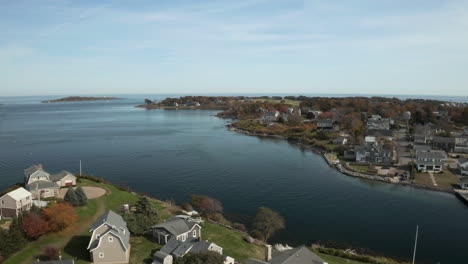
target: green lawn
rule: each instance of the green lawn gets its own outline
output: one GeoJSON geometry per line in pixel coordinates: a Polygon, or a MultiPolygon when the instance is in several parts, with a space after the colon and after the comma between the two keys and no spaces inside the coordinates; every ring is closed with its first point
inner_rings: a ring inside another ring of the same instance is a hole
{"type": "Polygon", "coordinates": [[[315,253],[318,255],[325,261],[329,264],[366,264],[368,263],[360,262],[356,261],[342,258],[334,256],[324,254],[320,253],[315,253]]]}
{"type": "Polygon", "coordinates": [[[353,170],[361,172],[368,172],[369,170],[369,166],[367,165],[359,165],[351,164],[349,165],[353,170]]]}
{"type": "MultiPolygon", "coordinates": [[[[439,187],[450,189],[452,189],[453,185],[457,185],[458,183],[458,176],[449,171],[450,170],[445,169],[442,173],[434,173],[435,180],[439,187]]],[[[414,182],[420,184],[428,185],[433,186],[433,183],[428,173],[416,172],[414,182]]]]}
{"type": "Polygon", "coordinates": [[[241,233],[228,229],[219,225],[214,224],[209,222],[205,222],[202,226],[202,239],[210,241],[215,243],[223,248],[224,255],[232,257],[237,261],[244,261],[249,258],[254,258],[263,259],[264,255],[264,248],[244,241],[243,236],[241,233]]]}
{"type": "Polygon", "coordinates": [[[155,252],[161,248],[161,246],[145,237],[139,236],[135,237],[131,237],[131,245],[130,264],[151,264],[152,262],[152,256],[155,252]]]}
{"type": "Polygon", "coordinates": [[[433,183],[428,173],[416,172],[414,176],[414,182],[420,184],[433,186],[433,183]]]}

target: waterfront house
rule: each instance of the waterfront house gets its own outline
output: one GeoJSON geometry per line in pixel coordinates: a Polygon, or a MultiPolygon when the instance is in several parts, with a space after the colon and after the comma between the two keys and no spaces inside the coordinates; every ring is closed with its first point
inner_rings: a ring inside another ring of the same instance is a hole
{"type": "Polygon", "coordinates": [[[50,175],[50,180],[54,182],[60,187],[65,187],[72,186],[76,185],[76,181],[77,177],[68,171],[63,170],[59,172],[60,173],[50,175]]]}
{"type": "Polygon", "coordinates": [[[444,163],[447,159],[447,156],[445,152],[441,150],[432,150],[428,151],[417,151],[416,154],[416,164],[418,171],[423,172],[442,172],[444,163]]]}
{"type": "Polygon", "coordinates": [[[340,145],[345,145],[347,143],[348,139],[345,137],[339,137],[337,138],[332,140],[333,144],[340,145]]]}
{"type": "Polygon", "coordinates": [[[468,190],[468,177],[460,177],[459,180],[459,184],[461,188],[461,189],[466,190],[468,190]]]}
{"type": "Polygon", "coordinates": [[[26,186],[26,190],[27,189],[31,192],[33,199],[45,198],[52,197],[56,197],[59,195],[59,191],[60,187],[54,182],[50,181],[45,181],[41,180],[39,181],[35,181],[27,185],[26,186]]]}
{"type": "Polygon", "coordinates": [[[25,185],[27,185],[35,181],[50,181],[50,174],[43,169],[42,164],[37,164],[39,165],[33,165],[30,167],[24,170],[25,178],[25,185]]]}
{"type": "Polygon", "coordinates": [[[21,187],[17,189],[12,191],[11,191],[0,197],[0,212],[1,218],[6,217],[17,217],[21,213],[29,211],[32,205],[32,193],[21,187]]]}
{"type": "Polygon", "coordinates": [[[263,260],[254,259],[252,258],[247,260],[247,264],[328,264],[326,262],[314,253],[304,246],[299,247],[291,249],[281,250],[273,250],[271,246],[267,244],[265,252],[265,259],[263,260]]]}
{"type": "Polygon", "coordinates": [[[359,163],[364,163],[387,164],[391,164],[393,160],[393,150],[390,148],[379,142],[375,142],[369,143],[360,146],[355,147],[356,158],[355,161],[359,163]]]}
{"type": "Polygon", "coordinates": [[[278,118],[280,113],[276,110],[272,111],[268,111],[263,114],[261,118],[261,121],[264,122],[273,122],[277,121],[278,118]]]}
{"type": "Polygon", "coordinates": [[[128,263],[130,255],[130,234],[126,223],[121,216],[110,210],[98,218],[98,219],[91,227],[90,231],[92,234],[87,249],[90,254],[90,258],[93,263],[128,263]]]}
{"type": "MultiPolygon", "coordinates": [[[[216,252],[222,255],[223,253],[223,248],[211,242],[201,240],[201,227],[198,223],[188,220],[175,217],[170,217],[166,222],[153,226],[151,229],[154,239],[160,244],[165,245],[153,255],[153,264],[171,264],[179,258],[184,256],[189,253],[199,253],[211,251],[216,252]]],[[[234,263],[234,259],[226,256],[225,263],[226,264],[234,263]]]]}
{"type": "Polygon", "coordinates": [[[460,170],[460,174],[463,176],[468,176],[468,159],[464,157],[457,159],[458,167],[460,170]]]}
{"type": "Polygon", "coordinates": [[[455,138],[455,142],[454,151],[458,153],[468,153],[468,137],[466,136],[460,136],[455,138]]]}

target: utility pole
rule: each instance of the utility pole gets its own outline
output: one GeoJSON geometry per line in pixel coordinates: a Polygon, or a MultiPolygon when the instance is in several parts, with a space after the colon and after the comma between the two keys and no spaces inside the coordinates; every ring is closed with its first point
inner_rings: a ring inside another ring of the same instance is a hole
{"type": "Polygon", "coordinates": [[[415,264],[416,248],[417,246],[418,232],[418,227],[419,227],[417,224],[416,231],[415,242],[414,246],[413,259],[412,264],[415,264]]]}
{"type": "Polygon", "coordinates": [[[80,162],[80,177],[82,174],[82,168],[81,159],[80,162]]]}

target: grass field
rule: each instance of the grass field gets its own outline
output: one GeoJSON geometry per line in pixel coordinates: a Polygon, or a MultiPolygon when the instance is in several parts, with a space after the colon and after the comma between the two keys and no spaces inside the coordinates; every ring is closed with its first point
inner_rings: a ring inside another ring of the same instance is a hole
{"type": "MultiPolygon", "coordinates": [[[[445,169],[442,173],[434,173],[435,180],[439,187],[450,189],[454,188],[458,183],[458,176],[449,171],[450,170],[445,169]]],[[[414,182],[420,184],[428,185],[433,186],[433,183],[428,173],[419,172],[414,175],[416,176],[415,177],[414,182]]]]}
{"type": "Polygon", "coordinates": [[[369,166],[367,165],[357,165],[351,164],[349,165],[353,170],[361,172],[368,172],[369,170],[369,166]]]}

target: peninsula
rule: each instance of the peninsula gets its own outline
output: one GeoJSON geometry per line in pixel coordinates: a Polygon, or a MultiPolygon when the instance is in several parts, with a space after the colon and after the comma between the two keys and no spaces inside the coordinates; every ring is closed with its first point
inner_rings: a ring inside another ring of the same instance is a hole
{"type": "Polygon", "coordinates": [[[88,101],[109,100],[115,100],[120,99],[122,98],[112,97],[87,97],[73,96],[69,96],[71,97],[66,97],[58,99],[42,101],[42,103],[48,103],[65,102],[69,102],[88,101]]]}

